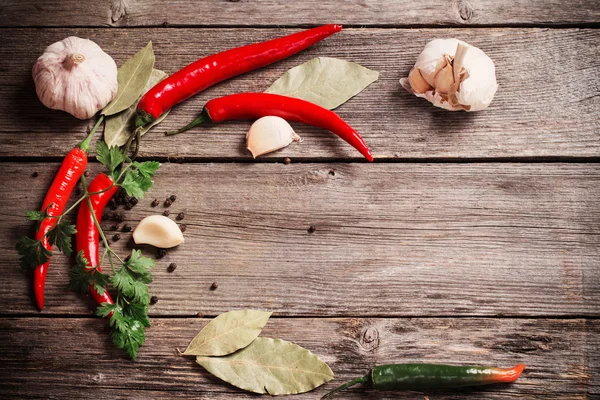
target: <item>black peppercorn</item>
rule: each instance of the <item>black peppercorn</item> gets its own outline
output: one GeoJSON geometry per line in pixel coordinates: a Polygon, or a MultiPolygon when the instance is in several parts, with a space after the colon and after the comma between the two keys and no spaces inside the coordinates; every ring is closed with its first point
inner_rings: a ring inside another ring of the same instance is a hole
{"type": "Polygon", "coordinates": [[[113,242],[115,242],[119,240],[120,240],[120,236],[117,232],[112,238],[113,242]]]}
{"type": "Polygon", "coordinates": [[[157,258],[164,258],[162,257],[166,256],[167,252],[165,249],[158,249],[157,254],[157,258]]]}
{"type": "Polygon", "coordinates": [[[179,224],[179,227],[182,233],[186,231],[187,226],[184,224],[179,224]]]}
{"type": "Polygon", "coordinates": [[[213,291],[217,289],[219,285],[218,282],[214,281],[216,282],[213,282],[210,288],[210,290],[214,290],[213,291]]]}
{"type": "Polygon", "coordinates": [[[183,220],[185,216],[184,212],[181,212],[177,215],[176,219],[179,220],[183,220]]]}
{"type": "Polygon", "coordinates": [[[87,177],[89,177],[89,171],[87,170],[84,171],[84,176],[87,177]]]}
{"type": "Polygon", "coordinates": [[[162,214],[167,217],[170,215],[170,211],[168,210],[164,210],[162,214]]]}
{"type": "Polygon", "coordinates": [[[287,158],[284,158],[284,163],[285,165],[289,165],[291,163],[291,159],[289,157],[285,157],[287,158]]]}
{"type": "Polygon", "coordinates": [[[159,205],[159,203],[158,199],[155,198],[152,202],[151,205],[151,207],[155,207],[159,205]]]}
{"type": "Polygon", "coordinates": [[[150,299],[150,304],[153,305],[157,303],[158,301],[158,297],[156,296],[152,296],[150,299]]]}
{"type": "Polygon", "coordinates": [[[177,198],[176,195],[171,195],[169,198],[173,203],[176,199],[177,198]]]}
{"type": "Polygon", "coordinates": [[[169,198],[167,198],[164,202],[164,206],[167,207],[171,206],[172,204],[172,200],[169,198]]]}
{"type": "Polygon", "coordinates": [[[137,205],[138,201],[139,200],[135,197],[131,197],[129,200],[129,204],[133,207],[133,206],[137,205]]]}
{"type": "Polygon", "coordinates": [[[35,171],[34,171],[31,176],[34,178],[38,177],[39,176],[39,172],[35,171]]]}
{"type": "Polygon", "coordinates": [[[123,214],[119,213],[115,213],[114,216],[114,220],[119,222],[123,222],[124,221],[124,217],[123,214]]]}
{"type": "Polygon", "coordinates": [[[125,224],[122,229],[122,232],[130,232],[132,229],[130,225],[129,224],[125,224]]]}
{"type": "Polygon", "coordinates": [[[169,264],[169,265],[167,269],[168,272],[172,272],[177,268],[177,264],[176,263],[173,263],[169,264]]]}

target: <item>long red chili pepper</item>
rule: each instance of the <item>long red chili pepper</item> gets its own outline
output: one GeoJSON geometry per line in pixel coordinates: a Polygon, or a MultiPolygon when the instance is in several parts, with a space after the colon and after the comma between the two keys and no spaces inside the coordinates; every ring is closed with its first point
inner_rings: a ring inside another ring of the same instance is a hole
{"type": "MultiPolygon", "coordinates": [[[[99,123],[101,122],[101,118],[85,140],[84,140],[67,154],[46,195],[42,205],[42,210],[46,210],[49,216],[57,217],[62,214],[74,188],[86,168],[88,159],[87,154],[91,140],[99,123]]],[[[35,268],[33,276],[34,292],[37,306],[41,311],[44,306],[44,291],[46,278],[50,260],[35,268]]],[[[46,249],[51,250],[50,244],[46,234],[53,228],[56,223],[56,218],[46,218],[41,222],[40,226],[35,235],[35,240],[41,240],[43,245],[46,249]]]]}
{"type": "Polygon", "coordinates": [[[266,116],[278,116],[285,119],[303,123],[328,130],[334,133],[354,147],[369,161],[373,161],[373,157],[363,138],[354,129],[335,113],[313,103],[300,99],[275,94],[261,93],[240,93],[217,98],[207,102],[201,114],[189,124],[177,131],[167,132],[168,135],[176,134],[190,129],[203,123],[210,122],[218,123],[229,120],[254,119],[266,116]]]}
{"type": "Polygon", "coordinates": [[[341,30],[343,26],[330,24],[268,41],[244,46],[232,49],[203,58],[185,67],[157,84],[144,95],[139,102],[137,108],[138,115],[136,121],[136,126],[143,126],[149,123],[177,104],[205,89],[217,83],[230,78],[273,63],[295,54],[341,30]]]}
{"type": "MultiPolygon", "coordinates": [[[[99,251],[99,232],[96,226],[87,201],[83,201],[79,208],[76,225],[76,250],[78,254],[82,249],[88,262],[88,267],[91,269],[95,267],[101,273],[99,251]]],[[[90,195],[90,200],[92,205],[92,209],[98,221],[101,221],[105,207],[118,189],[117,185],[113,185],[113,180],[102,172],[88,185],[88,192],[97,194],[90,195]]],[[[92,284],[90,287],[90,293],[99,306],[103,303],[115,304],[107,290],[102,295],[97,292],[92,284]]]]}

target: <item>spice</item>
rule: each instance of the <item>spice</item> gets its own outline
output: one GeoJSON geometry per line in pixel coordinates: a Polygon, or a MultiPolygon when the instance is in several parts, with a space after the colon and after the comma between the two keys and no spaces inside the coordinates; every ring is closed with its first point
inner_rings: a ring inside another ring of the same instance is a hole
{"type": "Polygon", "coordinates": [[[218,282],[215,281],[215,283],[214,281],[210,287],[210,290],[214,290],[213,291],[217,289],[219,285],[218,282]]]}
{"type": "Polygon", "coordinates": [[[157,258],[164,258],[162,257],[166,256],[167,252],[165,249],[158,249],[157,254],[157,258]]]}
{"type": "Polygon", "coordinates": [[[138,204],[138,199],[135,197],[131,197],[129,200],[129,205],[130,203],[132,207],[138,204]]]}
{"type": "MultiPolygon", "coordinates": [[[[103,118],[101,116],[94,128],[86,138],[67,154],[47,192],[42,205],[42,211],[49,217],[57,217],[61,215],[80,177],[87,166],[89,145],[96,130],[103,118]]],[[[40,221],[33,241],[29,238],[23,238],[17,244],[17,249],[21,257],[22,265],[34,267],[33,281],[34,285],[34,293],[37,305],[40,310],[44,308],[44,294],[45,282],[51,254],[51,247],[48,234],[57,227],[55,218],[45,218],[40,221]],[[34,253],[30,254],[33,249],[34,253]]],[[[61,249],[66,253],[70,253],[70,247],[61,249]]]]}
{"type": "Polygon", "coordinates": [[[315,232],[316,230],[315,226],[311,225],[307,230],[308,233],[311,234],[315,232]]]}
{"type": "Polygon", "coordinates": [[[161,248],[169,248],[174,247],[184,242],[184,237],[177,224],[172,220],[164,216],[156,215],[151,215],[140,221],[133,234],[133,239],[136,244],[149,244],[161,248]]]}
{"type": "Polygon", "coordinates": [[[37,178],[39,176],[39,172],[35,171],[34,171],[31,176],[34,178],[37,178]]]}
{"type": "Polygon", "coordinates": [[[470,111],[482,110],[488,107],[497,91],[498,85],[496,79],[494,62],[481,50],[462,41],[455,39],[434,39],[426,45],[409,74],[408,78],[403,78],[399,81],[405,89],[419,97],[423,97],[436,106],[453,111],[461,110],[470,111]]]}
{"type": "Polygon", "coordinates": [[[177,199],[176,195],[170,195],[169,199],[173,202],[177,199]]]}
{"type": "Polygon", "coordinates": [[[168,217],[170,215],[170,211],[168,210],[164,210],[162,214],[163,216],[168,217]]]}
{"type": "Polygon", "coordinates": [[[157,303],[158,301],[158,297],[155,295],[150,298],[150,304],[153,305],[157,303]]]}
{"type": "Polygon", "coordinates": [[[89,171],[87,170],[85,170],[83,174],[85,177],[89,177],[89,171]]]}
{"type": "Polygon", "coordinates": [[[132,209],[132,205],[130,203],[126,203],[124,207],[126,211],[127,210],[131,210],[132,209]]]}
{"type": "Polygon", "coordinates": [[[124,224],[123,229],[122,227],[122,232],[130,232],[132,229],[130,225],[128,224],[124,224]]]}
{"type": "Polygon", "coordinates": [[[353,380],[333,390],[320,399],[325,399],[330,397],[335,393],[348,388],[359,383],[364,383],[377,390],[386,391],[438,389],[485,385],[489,384],[516,381],[526,367],[523,363],[511,368],[497,368],[478,366],[456,366],[437,364],[391,364],[374,367],[367,375],[353,380]]]}
{"type": "Polygon", "coordinates": [[[175,263],[170,263],[167,269],[168,270],[166,271],[170,273],[175,271],[177,267],[177,264],[175,263]]]}
{"type": "Polygon", "coordinates": [[[115,213],[113,217],[115,221],[122,222],[125,220],[124,215],[121,213],[115,213]]]}
{"type": "Polygon", "coordinates": [[[138,103],[137,112],[136,127],[144,126],[156,119],[166,111],[190,97],[207,88],[217,83],[230,78],[268,65],[297,53],[335,33],[343,28],[339,25],[326,25],[269,41],[245,46],[226,51],[203,58],[189,65],[160,82],[148,91],[138,103]]]}
{"type": "Polygon", "coordinates": [[[111,230],[115,231],[119,229],[119,225],[112,225],[111,228],[111,230]]]}
{"type": "Polygon", "coordinates": [[[177,215],[176,219],[179,220],[183,220],[185,216],[184,212],[181,212],[177,215]]]}
{"type": "Polygon", "coordinates": [[[112,241],[115,242],[117,241],[120,240],[120,236],[117,232],[114,236],[113,234],[112,241]]]}
{"type": "Polygon", "coordinates": [[[207,103],[199,116],[186,126],[176,131],[167,132],[167,135],[172,135],[186,131],[202,124],[211,122],[216,123],[232,120],[257,119],[266,116],[277,116],[285,119],[303,123],[328,130],[334,133],[354,147],[369,161],[373,161],[373,157],[368,147],[363,139],[356,131],[334,112],[304,100],[274,94],[262,93],[239,93],[211,100],[207,103]]]}
{"type": "Polygon", "coordinates": [[[285,157],[284,159],[284,163],[285,165],[289,165],[291,163],[291,159],[289,157],[285,157]]]}
{"type": "Polygon", "coordinates": [[[169,198],[167,198],[164,202],[164,206],[166,207],[170,207],[172,204],[172,200],[169,198]]]}
{"type": "Polygon", "coordinates": [[[181,232],[185,232],[187,228],[187,225],[185,224],[179,224],[179,229],[180,227],[181,232]]]}
{"type": "MultiPolygon", "coordinates": [[[[103,192],[91,195],[89,199],[92,205],[91,211],[87,201],[83,201],[80,206],[78,211],[76,227],[77,231],[76,236],[76,249],[77,253],[83,252],[83,255],[87,261],[87,270],[95,269],[97,272],[101,273],[99,250],[99,232],[95,224],[92,214],[93,211],[99,223],[101,222],[104,209],[117,190],[117,186],[113,184],[113,180],[105,174],[101,173],[89,184],[88,192],[103,192]]],[[[114,304],[113,300],[107,290],[102,293],[100,293],[93,283],[89,287],[91,295],[98,305],[102,305],[103,303],[114,304]]]]}
{"type": "Polygon", "coordinates": [[[113,198],[109,201],[109,205],[112,210],[116,210],[118,206],[114,198],[113,198]]]}

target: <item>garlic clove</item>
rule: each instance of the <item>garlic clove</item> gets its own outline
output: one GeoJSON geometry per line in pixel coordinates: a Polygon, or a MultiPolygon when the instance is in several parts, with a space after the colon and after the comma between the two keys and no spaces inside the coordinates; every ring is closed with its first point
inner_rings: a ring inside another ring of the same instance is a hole
{"type": "Polygon", "coordinates": [[[253,123],[248,132],[246,138],[246,147],[252,154],[254,158],[264,154],[278,150],[287,146],[294,141],[301,141],[301,139],[294,131],[287,121],[282,118],[275,116],[267,116],[259,119],[253,123]]]}
{"type": "Polygon", "coordinates": [[[410,71],[408,78],[408,82],[413,91],[419,93],[423,93],[427,91],[432,89],[432,86],[428,84],[423,77],[419,69],[414,67],[410,71]]]}
{"type": "Polygon", "coordinates": [[[169,248],[174,247],[184,242],[183,234],[177,224],[172,220],[162,215],[152,215],[142,219],[132,234],[135,244],[148,244],[160,248],[169,248]]]}
{"type": "Polygon", "coordinates": [[[445,56],[445,67],[441,68],[435,77],[434,86],[437,92],[441,94],[450,94],[454,85],[454,73],[452,64],[452,60],[447,56],[445,56]]]}

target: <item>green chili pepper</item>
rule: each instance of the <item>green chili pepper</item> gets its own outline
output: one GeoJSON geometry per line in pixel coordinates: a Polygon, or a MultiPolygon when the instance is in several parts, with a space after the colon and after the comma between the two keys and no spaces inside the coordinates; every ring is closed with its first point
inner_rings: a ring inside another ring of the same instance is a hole
{"type": "Polygon", "coordinates": [[[333,390],[320,399],[325,399],[340,391],[360,383],[366,384],[373,389],[385,391],[406,390],[419,390],[453,388],[483,385],[505,382],[513,382],[519,377],[525,368],[525,364],[519,364],[512,368],[499,368],[480,366],[456,366],[437,364],[391,364],[374,367],[366,376],[355,379],[333,390]]]}

